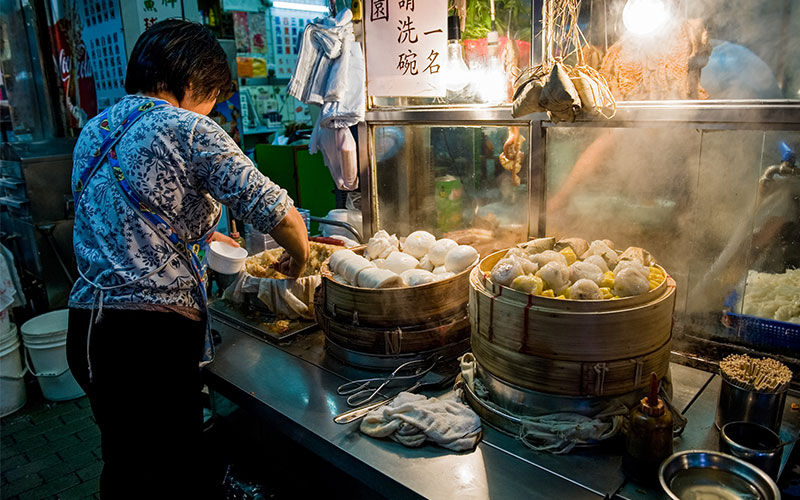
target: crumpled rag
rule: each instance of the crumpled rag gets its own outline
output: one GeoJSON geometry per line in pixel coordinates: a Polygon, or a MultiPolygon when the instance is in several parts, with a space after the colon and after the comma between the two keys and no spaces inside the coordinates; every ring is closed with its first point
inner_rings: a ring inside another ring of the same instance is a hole
{"type": "Polygon", "coordinates": [[[366,435],[378,438],[389,438],[409,447],[419,447],[426,441],[431,441],[440,446],[455,451],[464,451],[474,449],[480,439],[482,432],[481,421],[477,414],[452,393],[439,398],[429,398],[425,396],[401,391],[393,401],[368,413],[361,422],[360,429],[366,435]]]}

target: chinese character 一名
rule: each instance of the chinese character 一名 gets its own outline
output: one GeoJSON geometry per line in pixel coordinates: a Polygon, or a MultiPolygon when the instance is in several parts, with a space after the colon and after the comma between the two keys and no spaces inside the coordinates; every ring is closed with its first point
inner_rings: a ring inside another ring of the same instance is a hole
{"type": "Polygon", "coordinates": [[[432,50],[427,59],[429,62],[423,72],[427,71],[431,74],[439,73],[440,65],[434,64],[439,54],[439,53],[432,50]]]}
{"type": "Polygon", "coordinates": [[[389,16],[387,0],[372,0],[371,4],[370,15],[370,20],[374,22],[381,19],[388,21],[389,20],[389,16]]]}
{"type": "Polygon", "coordinates": [[[399,22],[398,31],[400,31],[398,38],[398,43],[402,43],[407,40],[411,43],[415,43],[418,41],[418,37],[412,32],[416,29],[413,26],[413,22],[408,15],[406,21],[400,20],[399,22]]]}
{"type": "Polygon", "coordinates": [[[398,65],[396,69],[402,70],[404,75],[410,72],[412,76],[418,74],[416,67],[416,60],[417,54],[408,49],[408,54],[398,54],[399,60],[398,65]]]}

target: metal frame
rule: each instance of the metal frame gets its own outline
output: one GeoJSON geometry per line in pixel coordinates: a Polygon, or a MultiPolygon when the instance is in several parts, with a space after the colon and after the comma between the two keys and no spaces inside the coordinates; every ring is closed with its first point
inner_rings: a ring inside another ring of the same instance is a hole
{"type": "Polygon", "coordinates": [[[374,126],[400,125],[473,126],[516,126],[528,128],[530,141],[528,158],[529,200],[528,233],[542,235],[545,230],[545,200],[546,172],[544,167],[546,146],[546,129],[553,127],[620,127],[631,128],[676,127],[708,130],[800,130],[800,100],[782,100],[762,101],[710,100],[706,101],[636,101],[620,103],[615,116],[611,120],[582,118],[572,123],[553,124],[545,113],[536,113],[518,118],[511,117],[511,106],[491,106],[479,105],[400,107],[373,108],[366,113],[365,120],[358,126],[360,182],[368,188],[362,191],[362,210],[365,234],[373,234],[380,226],[377,202],[376,165],[374,155],[374,126]]]}

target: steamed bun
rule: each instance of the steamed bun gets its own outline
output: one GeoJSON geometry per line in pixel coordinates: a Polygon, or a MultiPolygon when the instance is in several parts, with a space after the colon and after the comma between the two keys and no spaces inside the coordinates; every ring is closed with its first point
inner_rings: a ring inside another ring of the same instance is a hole
{"type": "Polygon", "coordinates": [[[445,257],[445,267],[447,271],[452,272],[456,274],[466,269],[474,263],[478,258],[478,252],[473,247],[466,245],[458,245],[450,250],[445,257]]]}
{"type": "Polygon", "coordinates": [[[443,238],[438,240],[432,245],[428,251],[428,256],[431,263],[435,266],[440,266],[444,264],[447,253],[452,249],[459,245],[453,240],[447,238],[443,238]]]}
{"type": "Polygon", "coordinates": [[[437,276],[430,272],[422,269],[410,269],[405,271],[400,275],[404,283],[408,286],[415,286],[436,281],[437,276]]]}
{"type": "Polygon", "coordinates": [[[419,264],[419,261],[413,256],[403,252],[394,251],[384,261],[382,268],[389,270],[397,274],[400,274],[407,270],[416,268],[419,264]]]}
{"type": "Polygon", "coordinates": [[[425,231],[414,231],[406,238],[403,244],[403,251],[408,254],[418,259],[422,258],[436,242],[435,236],[425,231]]]}

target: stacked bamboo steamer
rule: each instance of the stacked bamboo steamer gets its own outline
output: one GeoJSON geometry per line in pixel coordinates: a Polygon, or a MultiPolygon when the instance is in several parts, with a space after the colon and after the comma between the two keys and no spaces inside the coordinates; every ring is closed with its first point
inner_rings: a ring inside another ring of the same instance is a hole
{"type": "MultiPolygon", "coordinates": [[[[327,260],[321,267],[322,282],[315,300],[315,311],[318,323],[325,333],[326,341],[340,348],[366,356],[411,356],[439,351],[459,354],[468,349],[470,332],[468,312],[469,288],[469,274],[474,265],[447,279],[411,287],[368,289],[345,284],[335,280],[327,260]]],[[[358,254],[363,254],[364,247],[351,249],[358,254]]]]}
{"type": "Polygon", "coordinates": [[[659,286],[641,295],[611,300],[582,301],[557,299],[527,294],[495,284],[489,279],[492,268],[508,251],[504,250],[488,255],[470,273],[470,300],[471,346],[476,359],[484,370],[513,385],[538,392],[570,396],[601,397],[625,394],[646,387],[649,373],[654,372],[661,378],[666,375],[669,367],[672,321],[675,299],[675,282],[668,274],[659,286]]]}

